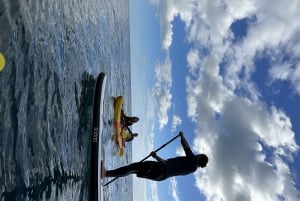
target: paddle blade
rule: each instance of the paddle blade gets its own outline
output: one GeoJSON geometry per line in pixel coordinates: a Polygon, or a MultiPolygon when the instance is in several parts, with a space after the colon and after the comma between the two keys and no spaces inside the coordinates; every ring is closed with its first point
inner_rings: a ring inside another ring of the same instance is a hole
{"type": "Polygon", "coordinates": [[[127,134],[123,129],[122,134],[122,138],[125,139],[127,138],[127,134]]]}
{"type": "Polygon", "coordinates": [[[124,154],[124,148],[122,146],[119,151],[119,155],[121,158],[124,154]]]}

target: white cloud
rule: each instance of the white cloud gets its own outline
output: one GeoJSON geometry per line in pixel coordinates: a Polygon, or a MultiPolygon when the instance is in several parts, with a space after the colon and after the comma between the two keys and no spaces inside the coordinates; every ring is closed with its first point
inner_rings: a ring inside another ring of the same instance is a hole
{"type": "Polygon", "coordinates": [[[274,65],[269,71],[269,73],[273,81],[278,80],[285,80],[289,79],[292,74],[293,71],[292,70],[290,65],[286,64],[281,64],[283,65],[274,65]]]}
{"type": "Polygon", "coordinates": [[[191,74],[196,74],[200,63],[201,62],[200,60],[199,51],[196,49],[192,49],[188,52],[187,57],[187,61],[189,65],[189,70],[191,74]]]}
{"type": "MultiPolygon", "coordinates": [[[[180,9],[178,5],[183,1],[156,1],[156,5],[161,6],[160,18],[162,29],[163,47],[167,52],[172,43],[172,22],[175,16],[179,16],[186,26],[188,42],[194,47],[188,53],[187,58],[190,75],[186,79],[187,88],[188,116],[198,125],[195,131],[197,135],[193,148],[208,154],[210,159],[207,168],[196,173],[196,185],[209,201],[237,201],[241,200],[260,201],[300,200],[300,191],[296,188],[291,165],[295,156],[300,148],[296,143],[292,122],[285,112],[274,105],[269,106],[260,101],[260,93],[251,79],[252,74],[257,70],[254,62],[254,58],[267,56],[270,61],[269,75],[272,82],[284,80],[290,82],[296,92],[300,95],[300,72],[299,68],[300,44],[299,36],[300,30],[300,4],[298,0],[291,0],[288,4],[283,1],[266,0],[262,1],[237,1],[233,0],[217,1],[189,1],[180,9]],[[239,42],[233,43],[234,34],[229,27],[238,19],[254,19],[248,26],[246,36],[239,42]],[[203,48],[207,51],[206,55],[201,55],[203,48]],[[224,72],[220,73],[222,63],[224,72]]],[[[170,103],[163,110],[165,115],[170,103]]],[[[165,121],[159,125],[165,125],[165,121]]]]}
{"type": "Polygon", "coordinates": [[[133,177],[133,188],[135,193],[133,195],[133,200],[136,200],[147,201],[146,186],[145,181],[140,179],[141,178],[138,178],[134,176],[133,177]]]}
{"type": "Polygon", "coordinates": [[[149,201],[159,201],[158,192],[157,186],[157,182],[153,181],[148,181],[150,184],[151,196],[149,201]]]}
{"type": "Polygon", "coordinates": [[[269,69],[269,73],[271,80],[271,84],[277,81],[290,81],[293,86],[294,86],[294,90],[296,94],[300,95],[300,62],[296,64],[292,63],[286,63],[288,62],[285,63],[275,64],[269,69]]]}
{"type": "MultiPolygon", "coordinates": [[[[295,142],[295,135],[291,129],[291,125],[289,120],[283,112],[274,108],[270,110],[263,105],[258,105],[249,101],[249,100],[237,97],[234,97],[225,103],[221,113],[222,117],[213,124],[210,122],[212,118],[199,116],[198,120],[204,129],[197,130],[198,136],[196,139],[194,149],[207,153],[210,159],[206,172],[198,172],[196,177],[197,185],[206,196],[208,200],[257,200],[261,201],[266,200],[274,201],[279,200],[278,196],[281,196],[287,200],[295,200],[299,194],[294,183],[291,170],[286,160],[292,161],[293,155],[299,148],[295,142]]],[[[212,107],[209,106],[205,109],[215,111],[212,107]]]]}
{"type": "Polygon", "coordinates": [[[152,99],[152,94],[148,91],[144,91],[141,96],[139,100],[135,99],[133,103],[135,107],[133,107],[132,111],[134,116],[136,116],[140,117],[140,121],[135,124],[133,124],[132,129],[135,132],[139,133],[139,136],[132,141],[133,157],[133,161],[138,161],[145,157],[145,155],[147,155],[153,150],[154,132],[155,109],[154,106],[152,99]]]}
{"type": "Polygon", "coordinates": [[[174,201],[180,201],[180,198],[179,193],[177,187],[177,182],[175,178],[173,177],[172,177],[169,182],[169,193],[172,197],[174,201]]]}
{"type": "Polygon", "coordinates": [[[152,93],[157,103],[159,111],[158,112],[158,120],[160,129],[162,129],[168,122],[168,111],[171,106],[171,102],[172,96],[170,90],[172,82],[171,71],[171,62],[168,57],[167,57],[164,63],[158,63],[155,67],[155,77],[156,81],[152,93]]]}
{"type": "Polygon", "coordinates": [[[174,132],[176,131],[178,126],[181,125],[182,121],[180,117],[176,115],[174,115],[172,120],[172,124],[171,131],[174,132]]]}
{"type": "Polygon", "coordinates": [[[172,29],[173,27],[172,22],[176,16],[180,15],[180,17],[186,21],[190,21],[192,18],[191,14],[193,9],[191,1],[169,0],[165,1],[157,0],[150,0],[150,3],[155,6],[159,6],[159,14],[158,12],[159,19],[161,26],[162,44],[162,47],[167,53],[172,43],[173,30],[172,29]]]}
{"type": "MultiPolygon", "coordinates": [[[[299,58],[299,43],[300,45],[299,37],[300,21],[296,19],[300,19],[300,13],[296,11],[300,9],[300,5],[298,1],[294,0],[282,9],[284,2],[282,1],[260,1],[256,2],[256,7],[253,16],[255,16],[256,20],[248,29],[247,35],[241,43],[236,46],[232,46],[233,50],[229,57],[235,60],[228,66],[227,75],[230,79],[230,84],[235,88],[239,86],[240,82],[239,77],[242,71],[246,69],[251,72],[254,71],[253,59],[258,56],[263,56],[261,55],[267,52],[271,60],[271,65],[278,69],[277,65],[283,65],[285,69],[287,66],[293,75],[295,73],[297,68],[293,67],[294,65],[299,66],[299,62],[297,58],[299,58]],[[289,55],[289,60],[284,56],[289,55]]],[[[296,88],[298,83],[294,80],[299,80],[299,76],[297,74],[296,77],[286,77],[286,80],[291,82],[292,86],[296,88]]],[[[271,77],[276,74],[271,74],[270,77],[274,80],[284,78],[282,77],[271,77]]],[[[248,18],[252,16],[246,16],[243,18],[248,18]]],[[[271,71],[274,73],[275,70],[271,71]]]]}

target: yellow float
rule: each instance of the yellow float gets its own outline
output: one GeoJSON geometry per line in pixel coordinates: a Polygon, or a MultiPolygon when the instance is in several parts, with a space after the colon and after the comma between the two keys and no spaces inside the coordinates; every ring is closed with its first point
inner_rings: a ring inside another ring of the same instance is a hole
{"type": "Polygon", "coordinates": [[[122,117],[122,113],[123,97],[121,96],[119,96],[114,99],[114,134],[113,138],[119,148],[119,156],[123,156],[124,152],[125,145],[125,141],[123,137],[123,127],[121,119],[122,117]]]}
{"type": "Polygon", "coordinates": [[[0,53],[0,71],[2,71],[4,69],[5,65],[5,58],[1,52],[0,53]]]}

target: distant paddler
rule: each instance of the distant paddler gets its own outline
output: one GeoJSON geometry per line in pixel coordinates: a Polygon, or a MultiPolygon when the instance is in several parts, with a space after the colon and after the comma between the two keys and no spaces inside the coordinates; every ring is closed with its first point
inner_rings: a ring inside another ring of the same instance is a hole
{"type": "Polygon", "coordinates": [[[128,142],[133,141],[134,137],[138,137],[138,133],[133,133],[129,127],[130,126],[134,125],[133,124],[138,122],[139,120],[139,118],[134,116],[132,117],[126,115],[122,109],[121,112],[122,124],[123,128],[122,129],[123,137],[127,143],[128,142]],[[127,129],[127,131],[123,130],[126,129],[127,129]]]}
{"type": "Polygon", "coordinates": [[[119,96],[115,98],[114,99],[114,120],[113,125],[114,123],[115,132],[113,138],[119,148],[119,156],[123,156],[125,147],[125,142],[133,140],[134,136],[135,137],[139,135],[136,133],[132,133],[130,129],[129,128],[132,124],[137,122],[139,121],[139,117],[130,117],[125,114],[122,108],[123,106],[123,96],[119,96]],[[125,131],[126,128],[128,132],[125,131]]]}

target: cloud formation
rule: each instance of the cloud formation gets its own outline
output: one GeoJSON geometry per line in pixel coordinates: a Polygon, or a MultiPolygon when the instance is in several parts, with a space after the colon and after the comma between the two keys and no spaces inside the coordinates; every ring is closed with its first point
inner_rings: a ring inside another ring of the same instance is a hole
{"type": "MultiPolygon", "coordinates": [[[[158,6],[160,20],[162,31],[162,46],[168,52],[172,42],[172,22],[177,15],[185,23],[186,37],[191,46],[190,50],[187,55],[189,74],[186,79],[188,109],[187,114],[197,125],[196,132],[197,136],[194,142],[194,148],[209,155],[210,160],[207,169],[196,172],[196,185],[208,200],[217,201],[221,200],[228,201],[264,201],[299,200],[300,196],[299,189],[296,188],[291,165],[300,148],[296,143],[291,121],[285,112],[274,105],[268,105],[261,101],[261,95],[251,77],[258,67],[254,64],[257,58],[267,57],[270,62],[268,73],[271,83],[285,81],[289,82],[295,92],[300,96],[300,42],[299,38],[300,28],[300,3],[296,0],[292,0],[287,3],[279,0],[249,1],[226,0],[222,1],[189,1],[185,2],[176,0],[162,1],[152,1],[153,5],[158,6]],[[246,34],[238,40],[231,26],[240,20],[246,24],[246,34]],[[201,54],[205,48],[206,54],[201,54]]],[[[168,122],[167,112],[171,102],[171,95],[168,89],[173,82],[166,78],[168,87],[163,87],[161,74],[155,73],[159,81],[155,87],[159,93],[155,94],[162,104],[159,112],[161,129],[168,122]]],[[[155,71],[161,72],[159,65],[155,71]]],[[[166,63],[170,64],[169,58],[166,63]]]]}
{"type": "Polygon", "coordinates": [[[181,125],[182,121],[180,117],[176,115],[173,115],[172,124],[171,130],[172,132],[176,132],[177,131],[177,127],[181,125]]]}
{"type": "Polygon", "coordinates": [[[179,193],[177,187],[177,182],[175,178],[173,176],[170,180],[169,185],[169,193],[172,197],[174,201],[180,201],[180,198],[179,193]]]}
{"type": "Polygon", "coordinates": [[[152,93],[155,99],[159,109],[157,116],[159,124],[159,128],[162,129],[168,122],[168,110],[170,109],[172,96],[170,91],[171,91],[172,80],[171,71],[171,62],[168,56],[163,63],[158,63],[155,67],[155,78],[156,80],[155,85],[153,88],[152,93]]]}

